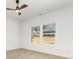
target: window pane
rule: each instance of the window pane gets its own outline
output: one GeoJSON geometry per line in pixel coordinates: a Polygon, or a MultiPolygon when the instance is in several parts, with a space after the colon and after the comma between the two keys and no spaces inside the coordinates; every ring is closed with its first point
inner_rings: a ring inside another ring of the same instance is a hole
{"type": "Polygon", "coordinates": [[[32,29],[32,43],[34,44],[38,44],[40,39],[40,26],[35,26],[37,27],[32,27],[31,31],[32,29]]]}
{"type": "Polygon", "coordinates": [[[55,28],[55,24],[47,24],[49,25],[44,25],[43,28],[43,42],[46,44],[55,44],[55,32],[56,34],[55,28]]]}

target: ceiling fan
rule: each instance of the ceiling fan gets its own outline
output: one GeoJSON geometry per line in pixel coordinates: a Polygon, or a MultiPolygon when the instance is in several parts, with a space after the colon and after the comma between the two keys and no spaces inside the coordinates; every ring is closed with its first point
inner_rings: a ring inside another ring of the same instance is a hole
{"type": "Polygon", "coordinates": [[[15,9],[10,8],[6,8],[7,10],[11,10],[16,12],[17,13],[19,14],[17,15],[21,15],[21,14],[20,10],[25,8],[29,6],[25,4],[23,4],[20,8],[19,5],[19,0],[16,0],[16,3],[17,5],[15,9]]]}

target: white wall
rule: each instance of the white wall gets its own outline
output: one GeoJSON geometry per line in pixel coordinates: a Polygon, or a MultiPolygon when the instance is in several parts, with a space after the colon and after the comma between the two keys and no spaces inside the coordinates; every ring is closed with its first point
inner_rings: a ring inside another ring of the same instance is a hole
{"type": "Polygon", "coordinates": [[[28,20],[23,22],[22,26],[23,26],[22,32],[23,30],[22,35],[22,41],[23,39],[22,44],[23,44],[22,47],[28,49],[42,52],[51,54],[61,56],[72,58],[72,39],[73,41],[72,34],[72,30],[73,32],[72,28],[73,22],[72,24],[73,17],[73,13],[72,15],[73,12],[72,11],[73,9],[71,5],[70,7],[64,8],[60,10],[53,12],[52,12],[48,14],[44,15],[31,19],[28,20]],[[50,24],[51,23],[56,23],[56,44],[54,45],[47,45],[43,44],[33,45],[31,42],[31,27],[34,26],[38,25],[42,26],[44,24],[50,24]]]}
{"type": "Polygon", "coordinates": [[[10,19],[7,18],[6,23],[6,50],[11,50],[15,49],[20,48],[20,44],[21,36],[21,23],[20,22],[16,20],[10,19]]]}

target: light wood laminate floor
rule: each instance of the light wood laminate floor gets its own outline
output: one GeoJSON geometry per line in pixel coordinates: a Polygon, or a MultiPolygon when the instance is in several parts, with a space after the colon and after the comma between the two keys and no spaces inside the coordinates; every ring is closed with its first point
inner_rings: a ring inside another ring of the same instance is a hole
{"type": "Polygon", "coordinates": [[[53,55],[46,54],[42,53],[29,50],[23,49],[16,49],[18,50],[8,51],[6,53],[6,59],[69,59],[67,58],[61,57],[53,55]]]}

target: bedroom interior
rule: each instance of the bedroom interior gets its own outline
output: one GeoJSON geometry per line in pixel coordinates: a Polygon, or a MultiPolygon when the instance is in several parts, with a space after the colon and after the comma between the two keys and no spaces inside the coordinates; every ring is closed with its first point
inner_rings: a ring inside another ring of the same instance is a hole
{"type": "Polygon", "coordinates": [[[7,6],[6,11],[6,59],[73,59],[73,35],[72,31],[73,27],[73,0],[6,0],[6,8],[7,6]]]}

